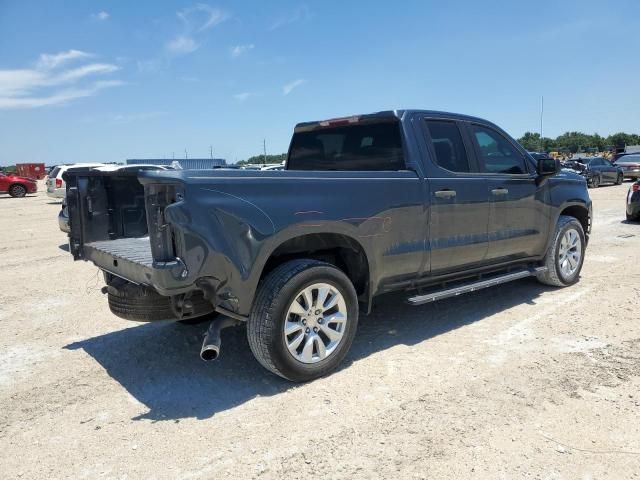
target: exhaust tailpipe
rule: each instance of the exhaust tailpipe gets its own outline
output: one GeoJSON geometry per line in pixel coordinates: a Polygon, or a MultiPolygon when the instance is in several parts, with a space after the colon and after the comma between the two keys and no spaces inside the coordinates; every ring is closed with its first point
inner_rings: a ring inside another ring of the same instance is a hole
{"type": "Polygon", "coordinates": [[[242,322],[231,318],[225,317],[227,318],[220,318],[212,321],[205,335],[200,354],[201,359],[205,361],[212,361],[217,359],[220,355],[221,343],[221,330],[228,327],[238,325],[242,322]]]}

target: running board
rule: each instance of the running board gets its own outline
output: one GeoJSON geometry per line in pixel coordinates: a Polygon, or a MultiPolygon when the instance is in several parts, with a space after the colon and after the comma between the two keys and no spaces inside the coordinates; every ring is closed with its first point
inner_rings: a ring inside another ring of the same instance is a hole
{"type": "Polygon", "coordinates": [[[538,267],[529,269],[516,271],[488,279],[480,280],[454,287],[408,298],[407,302],[411,305],[415,306],[433,302],[443,299],[448,298],[498,285],[512,281],[543,273],[548,269],[545,267],[538,267]]]}

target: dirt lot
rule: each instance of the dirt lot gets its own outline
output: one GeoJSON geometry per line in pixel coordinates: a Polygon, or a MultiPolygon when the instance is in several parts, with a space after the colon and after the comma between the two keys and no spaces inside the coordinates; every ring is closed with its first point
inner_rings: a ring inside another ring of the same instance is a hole
{"type": "Polygon", "coordinates": [[[267,373],[253,360],[242,327],[224,331],[221,361],[205,365],[198,356],[205,324],[190,327],[172,323],[132,324],[111,315],[100,289],[103,280],[91,264],[71,261],[56,219],[60,207],[43,193],[23,199],[0,197],[0,478],[311,478],[640,478],[640,225],[623,222],[627,184],[591,190],[596,220],[580,283],[568,289],[550,289],[530,279],[423,307],[407,307],[400,296],[381,297],[373,315],[362,318],[360,330],[344,368],[327,378],[296,387],[267,373]]]}

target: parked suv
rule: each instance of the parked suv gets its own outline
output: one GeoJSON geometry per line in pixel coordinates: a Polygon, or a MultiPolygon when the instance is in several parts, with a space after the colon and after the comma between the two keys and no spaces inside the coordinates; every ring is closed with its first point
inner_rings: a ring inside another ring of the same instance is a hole
{"type": "Polygon", "coordinates": [[[49,174],[46,181],[47,193],[48,196],[53,198],[60,199],[64,198],[66,191],[66,186],[63,177],[64,172],[73,167],[94,167],[101,166],[104,164],[96,163],[87,163],[85,164],[60,165],[53,168],[49,174]]]}
{"type": "Polygon", "coordinates": [[[375,297],[388,291],[406,291],[410,305],[418,305],[531,276],[550,286],[565,287],[578,282],[591,226],[591,202],[584,177],[560,169],[559,161],[545,157],[537,161],[498,126],[476,117],[432,111],[399,110],[298,124],[295,128],[284,171],[253,172],[248,170],[107,172],[86,169],[65,174],[70,222],[70,251],[76,260],[89,260],[103,270],[109,306],[115,315],[134,320],[190,319],[216,311],[224,316],[212,321],[200,352],[203,359],[216,359],[220,350],[220,329],[236,322],[246,324],[249,347],[259,362],[269,371],[293,381],[307,381],[333,371],[348,352],[356,332],[360,312],[370,312],[375,297]]]}

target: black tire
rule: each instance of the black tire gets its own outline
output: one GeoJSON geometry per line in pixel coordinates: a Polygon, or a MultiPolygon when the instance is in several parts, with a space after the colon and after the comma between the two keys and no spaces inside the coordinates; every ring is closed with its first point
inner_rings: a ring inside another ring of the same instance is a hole
{"type": "Polygon", "coordinates": [[[331,264],[309,259],[297,259],[282,264],[269,273],[260,283],[247,325],[247,332],[250,348],[260,364],[273,373],[291,381],[298,382],[309,381],[327,374],[336,368],[348,352],[356,332],[359,312],[357,295],[353,284],[343,272],[331,264]],[[296,359],[287,349],[284,328],[288,308],[302,289],[319,282],[328,284],[337,289],[344,299],[347,311],[347,320],[342,339],[333,352],[324,359],[314,363],[304,363],[296,359]]]}
{"type": "Polygon", "coordinates": [[[597,188],[600,186],[601,182],[600,176],[599,175],[593,177],[590,183],[590,187],[593,188],[597,188]]]}
{"type": "Polygon", "coordinates": [[[547,268],[546,272],[538,275],[537,278],[541,283],[552,286],[562,287],[574,284],[579,280],[580,272],[583,265],[586,245],[584,231],[580,222],[574,217],[561,215],[557,224],[552,243],[543,261],[543,265],[547,268]],[[571,229],[577,230],[581,245],[581,254],[578,266],[575,272],[567,277],[560,268],[559,261],[559,255],[561,240],[566,232],[571,229]]]}
{"type": "MultiPolygon", "coordinates": [[[[128,282],[122,281],[112,282],[107,288],[108,302],[111,312],[118,317],[128,320],[142,322],[148,322],[166,320],[178,320],[171,307],[171,298],[158,294],[155,290],[128,282]]],[[[213,309],[212,304],[205,300],[201,294],[195,294],[189,299],[193,305],[193,313],[182,321],[189,320],[211,313],[213,309]]]]}
{"type": "Polygon", "coordinates": [[[9,192],[8,192],[11,197],[18,198],[24,197],[26,195],[27,191],[26,187],[22,185],[18,184],[15,184],[10,187],[9,192]]]}
{"type": "Polygon", "coordinates": [[[622,173],[619,173],[617,177],[616,184],[617,185],[621,185],[623,183],[624,179],[624,177],[622,173]]]}
{"type": "Polygon", "coordinates": [[[632,222],[634,222],[638,220],[638,216],[631,215],[628,213],[626,213],[626,220],[632,222]]]}

